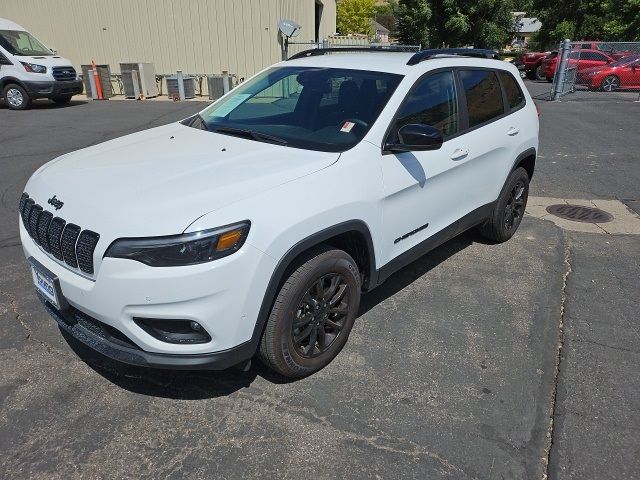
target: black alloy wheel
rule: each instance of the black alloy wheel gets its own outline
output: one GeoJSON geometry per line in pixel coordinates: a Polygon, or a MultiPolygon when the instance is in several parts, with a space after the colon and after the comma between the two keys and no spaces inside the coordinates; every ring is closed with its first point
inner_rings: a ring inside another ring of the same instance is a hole
{"type": "Polygon", "coordinates": [[[504,224],[506,229],[510,230],[518,226],[524,213],[525,207],[525,200],[524,198],[525,186],[523,181],[518,181],[511,190],[511,194],[504,211],[504,224]]]}
{"type": "Polygon", "coordinates": [[[344,251],[327,245],[318,245],[300,256],[276,297],[262,336],[258,353],[260,359],[264,364],[285,377],[300,378],[316,372],[328,365],[340,352],[346,343],[358,313],[361,291],[361,277],[358,266],[351,256],[344,251]]]}
{"type": "Polygon", "coordinates": [[[343,330],[346,317],[349,311],[349,287],[344,277],[337,273],[330,273],[317,280],[314,284],[304,295],[295,313],[291,328],[292,342],[298,354],[305,358],[312,358],[322,354],[332,345],[343,330]]]}
{"type": "Polygon", "coordinates": [[[520,167],[510,174],[502,189],[489,217],[479,228],[481,234],[486,238],[495,242],[504,242],[510,239],[517,230],[524,216],[528,199],[529,185],[529,174],[524,168],[520,167]]]}

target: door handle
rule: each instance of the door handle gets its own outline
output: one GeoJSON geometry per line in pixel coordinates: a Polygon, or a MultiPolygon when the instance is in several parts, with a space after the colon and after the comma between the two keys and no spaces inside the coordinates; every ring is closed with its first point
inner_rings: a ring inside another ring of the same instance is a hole
{"type": "Polygon", "coordinates": [[[468,156],[469,152],[469,150],[467,149],[463,149],[457,148],[453,153],[450,158],[453,160],[459,160],[464,158],[468,156]]]}
{"type": "Polygon", "coordinates": [[[507,132],[507,135],[512,136],[514,136],[518,134],[520,130],[520,129],[515,127],[511,127],[507,132]]]}

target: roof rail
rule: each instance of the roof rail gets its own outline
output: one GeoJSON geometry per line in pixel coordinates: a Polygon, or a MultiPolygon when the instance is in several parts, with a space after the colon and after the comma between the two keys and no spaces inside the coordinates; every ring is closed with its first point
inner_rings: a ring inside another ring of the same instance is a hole
{"type": "Polygon", "coordinates": [[[323,55],[331,53],[340,52],[400,52],[407,53],[406,48],[390,46],[382,45],[375,45],[377,46],[361,47],[339,47],[339,46],[331,48],[319,48],[306,50],[295,54],[288,58],[287,60],[292,60],[309,57],[323,55]]]}
{"type": "Polygon", "coordinates": [[[427,60],[440,55],[454,55],[481,58],[494,59],[501,60],[500,56],[496,51],[487,49],[463,48],[445,48],[441,49],[432,49],[422,50],[414,54],[407,63],[407,65],[415,65],[425,60],[427,60]]]}

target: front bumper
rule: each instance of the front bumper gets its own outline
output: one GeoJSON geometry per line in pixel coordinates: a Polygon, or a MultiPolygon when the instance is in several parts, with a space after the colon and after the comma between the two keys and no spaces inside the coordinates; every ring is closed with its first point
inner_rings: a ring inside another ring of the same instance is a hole
{"type": "Polygon", "coordinates": [[[47,98],[60,97],[80,94],[83,90],[83,85],[81,80],[72,80],[68,81],[27,81],[23,83],[29,95],[32,99],[41,98],[47,98]]]}
{"type": "Polygon", "coordinates": [[[256,335],[256,323],[261,305],[275,262],[269,257],[247,243],[235,254],[209,263],[184,267],[153,268],[132,260],[106,258],[101,260],[95,279],[82,277],[42,250],[29,236],[21,222],[20,231],[25,257],[56,281],[62,300],[58,309],[45,300],[47,310],[64,330],[83,343],[109,357],[126,363],[165,368],[189,369],[193,368],[214,369],[226,368],[249,358],[255,353],[260,331],[256,335]],[[136,323],[135,318],[160,319],[185,319],[199,322],[211,337],[210,342],[195,344],[177,344],[165,342],[154,337],[136,323]]]}
{"type": "Polygon", "coordinates": [[[236,347],[222,351],[211,353],[186,355],[174,354],[162,354],[147,352],[128,342],[115,332],[111,332],[97,321],[78,310],[72,307],[59,311],[41,296],[37,295],[47,311],[56,321],[61,329],[86,346],[107,357],[120,362],[132,365],[156,368],[194,370],[198,369],[215,370],[220,370],[228,368],[248,360],[255,354],[256,347],[251,340],[236,347]]]}

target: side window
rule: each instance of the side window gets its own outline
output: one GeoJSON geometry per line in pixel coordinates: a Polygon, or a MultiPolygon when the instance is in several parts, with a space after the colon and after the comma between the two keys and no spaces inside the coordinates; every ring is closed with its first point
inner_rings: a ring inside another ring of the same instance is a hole
{"type": "Polygon", "coordinates": [[[525,98],[523,93],[520,87],[517,82],[514,78],[510,73],[504,71],[500,71],[499,74],[507,99],[509,106],[512,110],[517,108],[521,106],[525,102],[525,98]]]}
{"type": "Polygon", "coordinates": [[[395,130],[407,124],[423,124],[432,126],[439,129],[445,137],[455,134],[459,129],[454,75],[452,71],[442,71],[428,76],[419,82],[410,93],[397,115],[395,123],[395,130]]]}
{"type": "Polygon", "coordinates": [[[585,49],[591,49],[591,43],[585,43],[580,46],[580,48],[585,49]]]}
{"type": "Polygon", "coordinates": [[[608,60],[608,58],[604,55],[600,53],[595,53],[595,52],[592,54],[594,58],[593,59],[595,60],[607,62],[608,60]]]}
{"type": "Polygon", "coordinates": [[[0,65],[12,65],[12,62],[10,61],[0,52],[0,65]]]}
{"type": "Polygon", "coordinates": [[[503,114],[504,110],[501,88],[495,72],[486,70],[461,70],[459,73],[466,96],[466,103],[468,114],[470,128],[488,121],[503,114]]]}

